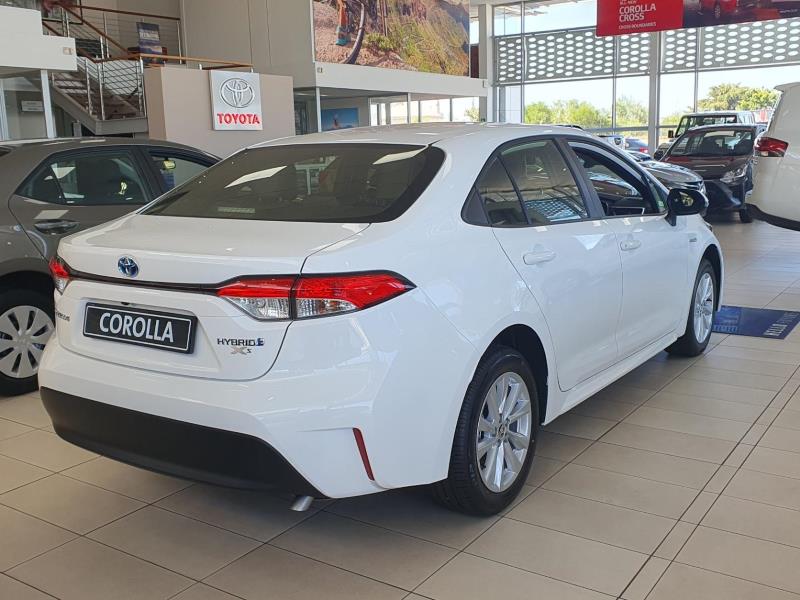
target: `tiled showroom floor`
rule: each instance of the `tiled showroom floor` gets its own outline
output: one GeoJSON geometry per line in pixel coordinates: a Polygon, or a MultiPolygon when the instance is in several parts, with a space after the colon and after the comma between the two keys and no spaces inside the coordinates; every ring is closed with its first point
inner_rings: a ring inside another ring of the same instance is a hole
{"type": "MultiPolygon", "coordinates": [[[[9,600],[56,598],[67,600],[179,599],[184,600],[263,599],[267,600],[430,598],[441,600],[481,598],[580,600],[609,598],[640,599],[800,600],[800,349],[800,328],[785,341],[715,336],[713,349],[697,360],[674,359],[661,355],[550,425],[540,438],[537,457],[522,500],[502,519],[475,519],[440,510],[419,490],[320,504],[304,515],[290,512],[285,498],[195,485],[124,466],[62,443],[52,432],[37,395],[0,400],[0,599],[9,600]]],[[[715,225],[728,261],[727,304],[800,309],[800,235],[761,224],[743,225],[726,222],[715,225]]]]}

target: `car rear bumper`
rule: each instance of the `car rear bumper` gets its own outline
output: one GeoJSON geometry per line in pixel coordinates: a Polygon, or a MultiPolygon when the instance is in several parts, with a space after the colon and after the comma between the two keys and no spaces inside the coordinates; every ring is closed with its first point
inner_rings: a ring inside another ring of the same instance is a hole
{"type": "Polygon", "coordinates": [[[282,455],[264,441],[252,436],[165,418],[87,399],[42,387],[41,397],[57,434],[68,442],[119,461],[174,476],[226,486],[252,489],[277,488],[297,494],[318,497],[325,496],[296,471],[282,455]]]}
{"type": "Polygon", "coordinates": [[[709,200],[709,212],[722,212],[739,210],[744,207],[744,184],[738,184],[730,186],[718,180],[706,180],[706,194],[709,200]]]}
{"type": "MultiPolygon", "coordinates": [[[[258,446],[260,455],[273,450],[321,495],[336,499],[437,481],[447,476],[453,432],[463,397],[479,356],[476,350],[429,301],[418,289],[378,306],[351,314],[291,322],[277,359],[267,375],[246,381],[210,379],[138,368],[120,361],[109,342],[106,346],[111,361],[84,355],[63,346],[60,332],[50,340],[43,355],[38,379],[42,389],[188,425],[187,432],[214,430],[230,433],[223,443],[242,435],[264,443],[268,449],[258,446]],[[355,438],[359,430],[367,451],[373,478],[369,477],[355,438]]],[[[96,452],[153,469],[206,480],[211,476],[238,480],[248,486],[272,483],[269,476],[246,471],[243,478],[237,467],[229,470],[208,468],[209,457],[198,466],[188,463],[194,474],[180,473],[187,461],[169,458],[154,464],[147,452],[130,448],[127,436],[106,436],[104,421],[94,419],[80,424],[78,446],[94,441],[96,452]]],[[[191,449],[204,445],[200,435],[190,432],[186,443],[191,449]]],[[[161,350],[142,350],[155,358],[161,350]]],[[[60,428],[68,437],[70,428],[66,422],[60,428]]],[[[241,455],[241,442],[232,443],[241,455]]]]}

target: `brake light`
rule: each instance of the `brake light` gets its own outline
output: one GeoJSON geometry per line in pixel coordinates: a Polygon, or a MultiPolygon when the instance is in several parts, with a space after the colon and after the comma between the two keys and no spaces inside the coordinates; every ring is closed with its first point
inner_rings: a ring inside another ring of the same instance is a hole
{"type": "Polygon", "coordinates": [[[767,137],[763,135],[756,139],[755,148],[757,154],[762,157],[784,157],[789,146],[787,142],[774,138],[767,137]]]}
{"type": "Polygon", "coordinates": [[[397,275],[389,273],[355,273],[342,275],[307,276],[243,279],[217,289],[217,295],[225,298],[256,319],[266,320],[304,319],[339,314],[361,310],[388,300],[414,288],[413,284],[397,275]]]}
{"type": "Polygon", "coordinates": [[[68,267],[63,260],[56,256],[51,259],[49,263],[49,269],[53,279],[55,287],[59,293],[63,293],[67,286],[70,280],[70,272],[68,267]]]}

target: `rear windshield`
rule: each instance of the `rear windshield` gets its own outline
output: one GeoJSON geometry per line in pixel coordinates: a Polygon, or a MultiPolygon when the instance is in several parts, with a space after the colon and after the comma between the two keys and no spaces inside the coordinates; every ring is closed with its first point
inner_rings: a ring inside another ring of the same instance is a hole
{"type": "Polygon", "coordinates": [[[378,144],[300,144],[248,149],[221,162],[187,183],[173,190],[143,210],[143,214],[171,216],[249,220],[313,222],[385,222],[395,219],[410,207],[426,188],[442,165],[444,154],[440,149],[425,146],[378,144]]]}
{"type": "Polygon", "coordinates": [[[754,143],[754,131],[747,129],[714,129],[716,130],[689,132],[677,141],[669,151],[669,155],[674,156],[742,156],[752,154],[754,143]]]}

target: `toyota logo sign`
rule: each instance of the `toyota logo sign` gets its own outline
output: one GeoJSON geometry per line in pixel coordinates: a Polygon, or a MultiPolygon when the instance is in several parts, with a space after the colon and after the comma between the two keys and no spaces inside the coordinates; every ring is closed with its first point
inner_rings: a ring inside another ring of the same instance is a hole
{"type": "Polygon", "coordinates": [[[221,98],[225,103],[234,108],[241,109],[250,106],[255,98],[255,93],[252,86],[246,81],[240,78],[232,78],[224,81],[220,89],[220,94],[221,98]]]}
{"type": "Polygon", "coordinates": [[[214,130],[263,130],[260,87],[261,85],[259,73],[248,73],[217,71],[210,71],[210,82],[212,101],[212,121],[214,130]]]}
{"type": "Polygon", "coordinates": [[[124,256],[118,259],[118,270],[124,275],[128,277],[133,278],[137,276],[139,272],[139,266],[132,257],[128,256],[124,256]]]}

